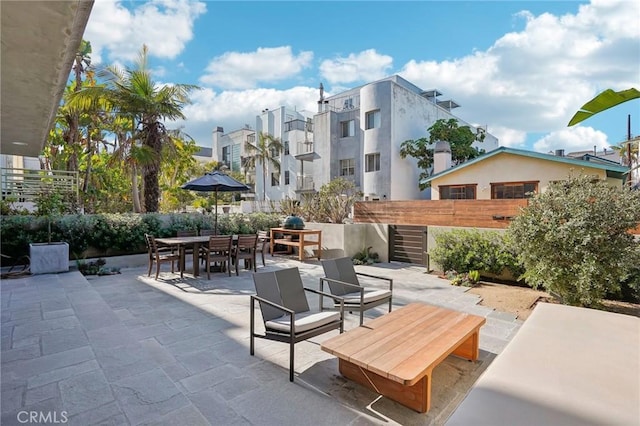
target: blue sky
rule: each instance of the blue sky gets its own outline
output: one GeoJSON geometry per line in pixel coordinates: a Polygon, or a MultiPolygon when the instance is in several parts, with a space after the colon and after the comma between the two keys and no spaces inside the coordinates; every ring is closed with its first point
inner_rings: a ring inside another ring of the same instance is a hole
{"type": "Polygon", "coordinates": [[[625,103],[569,129],[566,124],[578,108],[607,87],[619,90],[640,86],[640,2],[627,0],[559,1],[256,1],[189,1],[185,0],[131,1],[96,0],[84,37],[93,45],[93,62],[97,65],[116,63],[126,66],[136,57],[143,43],[148,45],[154,77],[159,83],[186,83],[199,85],[202,89],[192,95],[193,104],[185,108],[186,121],[177,123],[201,145],[211,146],[211,131],[219,125],[230,131],[255,123],[255,116],[263,109],[284,105],[315,112],[320,81],[329,95],[397,73],[423,89],[439,89],[443,99],[452,99],[462,106],[452,112],[467,122],[484,126],[500,140],[500,145],[546,152],[557,149],[572,151],[608,147],[626,139],[627,115],[631,115],[632,135],[640,135],[640,100],[625,103]]]}

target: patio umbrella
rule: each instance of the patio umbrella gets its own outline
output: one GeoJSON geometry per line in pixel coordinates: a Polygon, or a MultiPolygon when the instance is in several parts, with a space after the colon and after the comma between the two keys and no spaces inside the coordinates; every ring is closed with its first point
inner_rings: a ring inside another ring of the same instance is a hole
{"type": "Polygon", "coordinates": [[[215,210],[214,231],[217,235],[217,214],[218,216],[217,205],[218,200],[217,193],[220,192],[241,192],[250,191],[249,187],[233,178],[230,176],[219,171],[215,171],[211,172],[207,172],[205,175],[195,179],[185,184],[181,188],[183,189],[204,192],[214,192],[216,196],[215,199],[215,210]]]}

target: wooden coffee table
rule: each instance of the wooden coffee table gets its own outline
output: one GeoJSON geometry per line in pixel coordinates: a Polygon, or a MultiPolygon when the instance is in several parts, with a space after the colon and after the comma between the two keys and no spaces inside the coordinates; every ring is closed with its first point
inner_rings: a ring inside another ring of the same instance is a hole
{"type": "Polygon", "coordinates": [[[431,385],[432,370],[451,353],[473,361],[477,360],[479,352],[479,328],[486,323],[485,318],[421,303],[412,303],[328,340],[321,344],[321,349],[339,358],[339,370],[342,375],[419,412],[426,412],[430,409],[431,385]]]}

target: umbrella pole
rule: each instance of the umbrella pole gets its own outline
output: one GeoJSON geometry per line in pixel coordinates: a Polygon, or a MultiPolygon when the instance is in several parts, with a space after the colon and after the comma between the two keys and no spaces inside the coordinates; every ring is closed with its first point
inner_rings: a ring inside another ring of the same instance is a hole
{"type": "Polygon", "coordinates": [[[214,227],[214,235],[218,235],[217,232],[217,228],[218,210],[218,205],[217,207],[218,201],[218,191],[216,187],[215,194],[215,208],[214,227]]]}

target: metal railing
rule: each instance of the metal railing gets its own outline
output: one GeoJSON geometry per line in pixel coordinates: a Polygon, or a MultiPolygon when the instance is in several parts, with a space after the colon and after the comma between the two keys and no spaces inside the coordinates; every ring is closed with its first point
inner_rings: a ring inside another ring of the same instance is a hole
{"type": "Polygon", "coordinates": [[[315,185],[312,176],[297,176],[296,185],[296,190],[300,191],[309,190],[315,190],[315,185]]]}
{"type": "Polygon", "coordinates": [[[314,152],[314,146],[313,142],[306,141],[308,142],[298,142],[297,144],[297,148],[296,155],[299,155],[310,154],[314,152]]]}
{"type": "Polygon", "coordinates": [[[0,168],[0,183],[3,199],[10,197],[14,198],[19,202],[33,202],[40,193],[54,191],[64,194],[72,194],[77,201],[79,196],[78,173],[73,171],[49,170],[40,170],[13,168],[0,168]]]}

